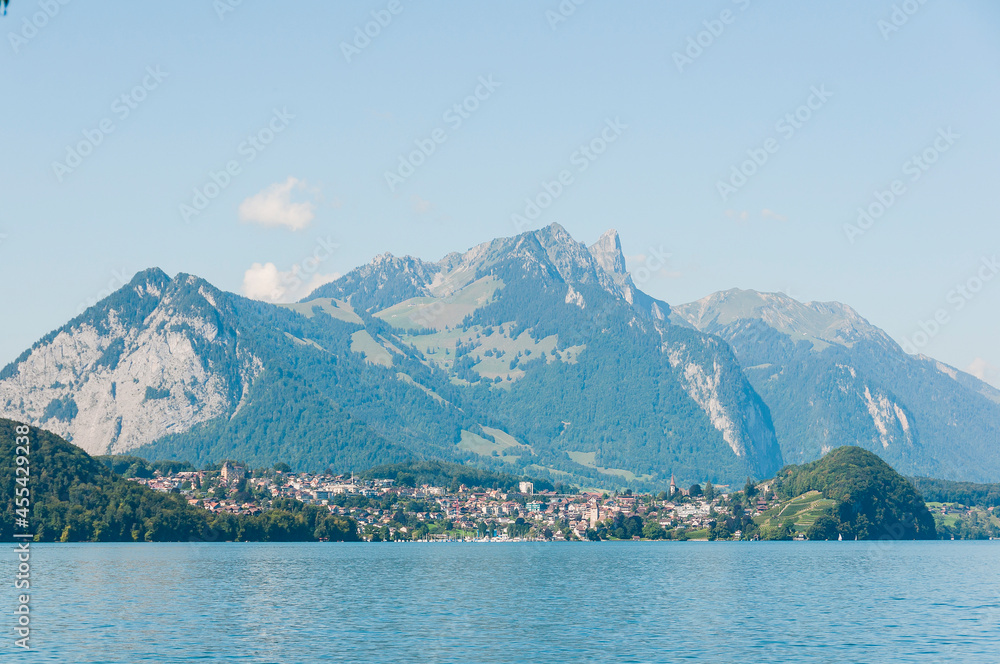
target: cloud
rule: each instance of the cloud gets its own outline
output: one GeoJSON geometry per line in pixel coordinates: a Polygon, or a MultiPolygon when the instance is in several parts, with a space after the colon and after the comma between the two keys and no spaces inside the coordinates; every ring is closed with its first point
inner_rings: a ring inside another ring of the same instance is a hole
{"type": "Polygon", "coordinates": [[[1000,368],[991,364],[981,357],[975,359],[964,371],[995,387],[1000,388],[1000,368]]]}
{"type": "Polygon", "coordinates": [[[289,271],[280,271],[274,263],[255,263],[244,273],[242,292],[249,298],[273,303],[284,302],[295,302],[301,300],[318,287],[337,279],[340,275],[336,273],[328,274],[308,273],[296,265],[289,271]]]}
{"type": "Polygon", "coordinates": [[[730,209],[726,209],[725,213],[727,217],[736,219],[740,222],[744,222],[748,220],[749,215],[748,211],[744,210],[740,211],[730,209]]]}
{"type": "Polygon", "coordinates": [[[305,183],[290,175],[285,182],[273,184],[257,194],[246,199],[239,205],[239,216],[242,221],[258,223],[264,226],[273,227],[283,226],[295,230],[305,229],[314,217],[314,204],[310,202],[291,202],[291,194],[294,189],[304,190],[305,183]]]}
{"type": "Polygon", "coordinates": [[[761,210],[761,217],[767,219],[773,219],[777,221],[782,222],[788,221],[788,217],[784,215],[779,214],[769,209],[765,209],[761,210]]]}
{"type": "Polygon", "coordinates": [[[414,213],[420,215],[428,213],[434,209],[434,205],[429,201],[423,199],[415,193],[411,198],[411,208],[414,213]]]}

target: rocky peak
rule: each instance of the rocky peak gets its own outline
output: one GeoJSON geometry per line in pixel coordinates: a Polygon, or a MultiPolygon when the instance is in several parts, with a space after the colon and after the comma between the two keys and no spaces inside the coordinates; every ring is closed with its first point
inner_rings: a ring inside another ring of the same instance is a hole
{"type": "Polygon", "coordinates": [[[624,275],[627,270],[618,232],[614,229],[609,229],[594,244],[589,247],[589,251],[600,266],[609,273],[624,275]]]}

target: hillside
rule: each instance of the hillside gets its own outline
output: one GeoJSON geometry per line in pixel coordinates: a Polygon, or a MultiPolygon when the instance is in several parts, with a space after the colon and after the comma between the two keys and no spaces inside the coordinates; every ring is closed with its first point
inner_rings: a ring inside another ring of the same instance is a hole
{"type": "Polygon", "coordinates": [[[996,390],[969,375],[925,357],[908,355],[894,341],[848,306],[834,302],[801,303],[786,295],[734,289],[714,294],[696,302],[672,307],[672,320],[724,339],[732,348],[752,385],[769,407],[784,460],[790,464],[812,461],[840,444],[856,445],[876,453],[902,473],[960,480],[993,481],[1000,479],[1000,407],[996,390]]]}
{"type": "MultiPolygon", "coordinates": [[[[203,509],[189,505],[182,496],[156,491],[124,479],[79,448],[45,430],[31,427],[28,436],[30,443],[30,529],[36,541],[47,542],[109,541],[118,542],[147,541],[205,541],[248,540],[288,541],[315,540],[320,535],[335,540],[357,540],[355,522],[332,515],[324,509],[306,506],[294,513],[276,509],[258,516],[215,515],[203,509]]],[[[0,418],[0,488],[5,496],[15,496],[16,427],[21,423],[0,418]]],[[[14,500],[5,500],[0,515],[0,541],[11,541],[15,523],[14,500]]]]}
{"type": "Polygon", "coordinates": [[[835,449],[819,460],[799,466],[789,465],[780,471],[773,482],[773,490],[782,500],[781,504],[762,516],[761,522],[775,525],[789,520],[806,529],[809,539],[836,539],[839,534],[845,539],[932,539],[936,537],[934,521],[922,498],[912,485],[875,454],[854,445],[835,449]]]}
{"type": "Polygon", "coordinates": [[[969,482],[959,482],[929,478],[909,478],[909,480],[928,502],[953,503],[986,508],[1000,507],[1000,484],[980,484],[969,482]]]}

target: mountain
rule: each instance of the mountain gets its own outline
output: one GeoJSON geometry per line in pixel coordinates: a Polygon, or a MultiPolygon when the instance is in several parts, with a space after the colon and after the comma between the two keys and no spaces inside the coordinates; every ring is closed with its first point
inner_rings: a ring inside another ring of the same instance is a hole
{"type": "Polygon", "coordinates": [[[971,481],[994,481],[1000,477],[1000,400],[997,390],[958,370],[926,357],[908,355],[891,338],[848,306],[840,303],[801,303],[785,295],[734,289],[714,294],[696,302],[672,307],[672,321],[718,336],[731,346],[751,383],[769,406],[784,460],[791,463],[808,463],[840,445],[856,445],[876,453],[905,474],[971,481]]]}
{"type": "Polygon", "coordinates": [[[838,535],[846,539],[934,539],[936,535],[934,520],[920,495],[909,482],[875,454],[855,446],[843,446],[814,462],[800,466],[790,465],[779,472],[773,484],[774,493],[785,500],[779,506],[762,515],[761,522],[780,521],[783,514],[801,518],[801,513],[789,508],[789,504],[816,496],[814,504],[824,501],[830,504],[823,513],[813,521],[807,535],[811,539],[836,539],[838,535]]]}
{"type": "Polygon", "coordinates": [[[741,483],[747,476],[768,477],[784,464],[767,408],[749,383],[729,346],[716,337],[670,322],[671,306],[638,290],[626,270],[618,234],[610,230],[589,248],[555,224],[540,230],[491,241],[434,262],[385,254],[322,287],[298,304],[270,305],[221,291],[201,279],[184,273],[171,278],[156,268],[137,274],[129,284],[35,344],[0,373],[0,413],[48,428],[94,454],[121,453],[202,463],[236,457],[261,466],[283,460],[300,470],[355,470],[416,459],[438,459],[588,486],[661,486],[673,475],[685,482],[741,483]]]}
{"type": "Polygon", "coordinates": [[[156,491],[123,478],[76,446],[47,431],[0,418],[0,489],[12,497],[19,486],[16,463],[18,447],[25,443],[17,437],[27,436],[30,464],[30,531],[15,527],[16,508],[14,500],[5,501],[0,511],[0,541],[14,541],[14,532],[32,532],[35,541],[48,542],[111,541],[115,542],[152,541],[315,541],[320,537],[336,540],[357,541],[357,523],[352,519],[331,514],[326,508],[287,501],[294,511],[277,509],[255,516],[218,514],[191,505],[180,495],[156,491]]]}

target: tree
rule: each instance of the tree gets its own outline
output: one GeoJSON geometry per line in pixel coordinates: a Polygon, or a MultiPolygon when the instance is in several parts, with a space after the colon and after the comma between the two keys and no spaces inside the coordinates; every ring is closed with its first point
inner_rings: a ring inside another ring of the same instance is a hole
{"type": "Polygon", "coordinates": [[[838,531],[846,539],[933,539],[937,535],[933,518],[920,495],[906,479],[898,474],[878,456],[859,447],[845,446],[836,449],[817,461],[799,466],[786,466],[777,476],[774,483],[775,492],[784,498],[790,498],[812,490],[820,491],[824,498],[836,501],[832,516],[839,522],[838,531]]]}
{"type": "Polygon", "coordinates": [[[707,481],[704,489],[703,494],[706,499],[710,501],[715,498],[716,494],[714,487],[711,481],[707,481]]]}
{"type": "Polygon", "coordinates": [[[788,540],[792,539],[792,529],[787,521],[781,525],[762,528],[760,534],[761,539],[766,540],[788,540]]]}
{"type": "Polygon", "coordinates": [[[709,540],[724,540],[732,537],[733,533],[729,528],[726,522],[719,520],[709,530],[708,536],[709,540]]]}
{"type": "Polygon", "coordinates": [[[744,488],[744,492],[747,498],[752,498],[756,496],[758,492],[755,482],[752,478],[748,477],[744,488]]]}
{"type": "Polygon", "coordinates": [[[642,535],[645,539],[658,540],[666,538],[666,532],[662,526],[656,521],[649,521],[643,526],[642,535]]]}
{"type": "Polygon", "coordinates": [[[644,524],[642,518],[636,515],[633,515],[624,520],[623,524],[625,532],[625,537],[621,539],[638,537],[642,536],[644,524]]]}
{"type": "Polygon", "coordinates": [[[822,515],[816,519],[814,523],[807,529],[806,536],[808,540],[832,540],[837,539],[839,532],[837,520],[829,515],[822,515]]]}
{"type": "Polygon", "coordinates": [[[696,483],[689,488],[689,494],[691,497],[702,496],[702,489],[700,484],[696,483]]]}
{"type": "Polygon", "coordinates": [[[290,473],[292,469],[287,463],[281,462],[277,462],[279,463],[274,464],[273,469],[277,472],[286,473],[290,473]]]}

